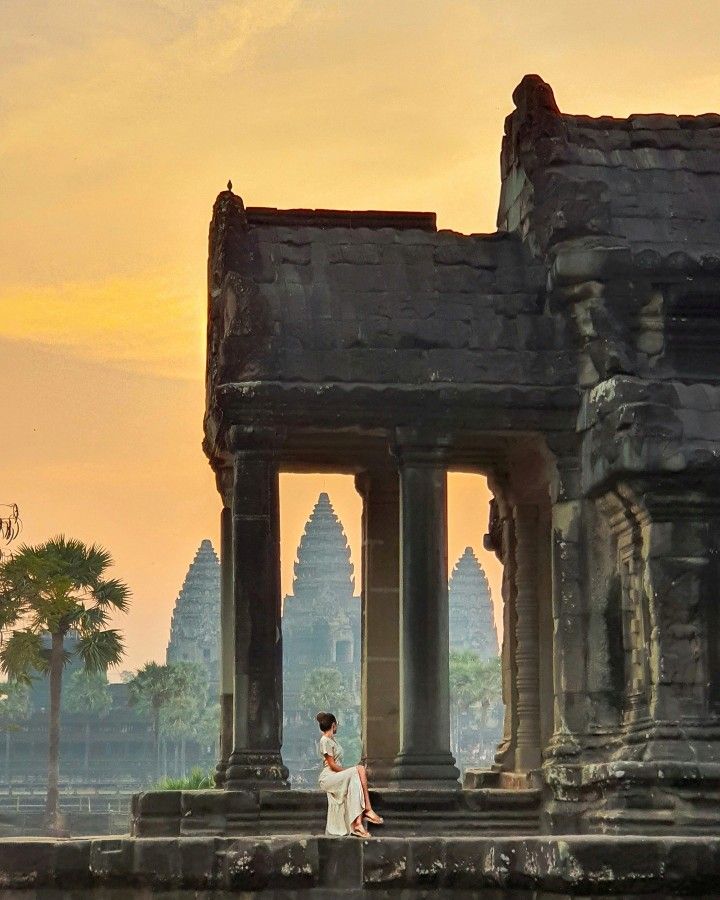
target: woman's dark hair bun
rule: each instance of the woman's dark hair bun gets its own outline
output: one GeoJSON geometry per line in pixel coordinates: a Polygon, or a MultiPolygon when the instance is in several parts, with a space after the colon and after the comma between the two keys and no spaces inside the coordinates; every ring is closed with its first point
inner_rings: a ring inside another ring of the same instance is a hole
{"type": "Polygon", "coordinates": [[[321,712],[316,715],[316,719],[322,732],[328,731],[337,720],[333,714],[325,712],[321,712]]]}

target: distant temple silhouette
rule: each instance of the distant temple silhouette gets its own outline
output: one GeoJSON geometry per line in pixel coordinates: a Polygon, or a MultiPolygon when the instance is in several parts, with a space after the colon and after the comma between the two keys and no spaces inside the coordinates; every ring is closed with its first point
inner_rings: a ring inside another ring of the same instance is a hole
{"type": "Polygon", "coordinates": [[[485,659],[498,656],[499,648],[490,589],[486,575],[472,548],[467,546],[456,564],[449,580],[449,627],[451,651],[471,651],[485,659]]]}
{"type": "Polygon", "coordinates": [[[170,635],[166,656],[167,663],[192,662],[201,665],[207,673],[210,697],[216,697],[219,691],[220,659],[220,563],[210,540],[205,539],[201,543],[189,568],[177,598],[171,620],[170,635]]]}
{"type": "MultiPolygon", "coordinates": [[[[354,569],[346,534],[327,493],[323,492],[319,496],[306,525],[297,550],[292,594],[285,596],[283,604],[283,671],[284,717],[283,757],[295,784],[311,777],[317,767],[313,752],[317,728],[313,716],[317,710],[305,708],[301,695],[307,675],[320,668],[336,668],[349,689],[354,701],[353,708],[343,711],[343,734],[346,739],[359,730],[361,647],[361,601],[355,592],[354,569]]],[[[486,659],[498,655],[498,641],[488,580],[472,549],[468,546],[457,562],[449,582],[450,646],[451,651],[471,651],[486,659]]]]}

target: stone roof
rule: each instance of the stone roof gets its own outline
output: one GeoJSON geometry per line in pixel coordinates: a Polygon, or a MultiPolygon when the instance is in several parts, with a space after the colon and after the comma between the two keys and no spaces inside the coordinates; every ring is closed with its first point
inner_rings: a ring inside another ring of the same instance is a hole
{"type": "Polygon", "coordinates": [[[699,266],[720,271],[720,115],[633,114],[627,118],[597,117],[560,113],[549,85],[534,75],[526,76],[513,94],[517,109],[507,118],[502,155],[503,189],[498,220],[499,228],[530,236],[536,250],[545,250],[560,242],[585,238],[606,239],[605,246],[628,250],[633,262],[644,270],[669,263],[676,268],[699,266]]]}

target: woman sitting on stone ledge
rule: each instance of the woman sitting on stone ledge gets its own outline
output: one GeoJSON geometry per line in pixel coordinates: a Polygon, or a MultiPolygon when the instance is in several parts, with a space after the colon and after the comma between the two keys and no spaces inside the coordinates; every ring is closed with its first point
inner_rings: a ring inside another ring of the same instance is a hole
{"type": "Polygon", "coordinates": [[[348,768],[342,768],[342,749],[335,738],[338,725],[334,714],[321,712],[316,716],[322,735],[320,741],[320,754],[323,759],[323,766],[319,776],[319,787],[327,793],[328,807],[326,834],[339,836],[352,835],[365,838],[370,836],[363,821],[379,825],[385,821],[373,811],[369,795],[366,770],[362,764],[348,768]]]}

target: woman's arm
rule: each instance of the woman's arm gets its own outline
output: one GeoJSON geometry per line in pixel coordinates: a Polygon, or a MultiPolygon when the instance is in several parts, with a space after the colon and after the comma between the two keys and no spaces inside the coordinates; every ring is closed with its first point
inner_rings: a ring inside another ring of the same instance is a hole
{"type": "Polygon", "coordinates": [[[329,768],[334,772],[339,772],[343,771],[343,767],[338,764],[335,759],[331,754],[326,753],[324,756],[325,761],[329,768]]]}

